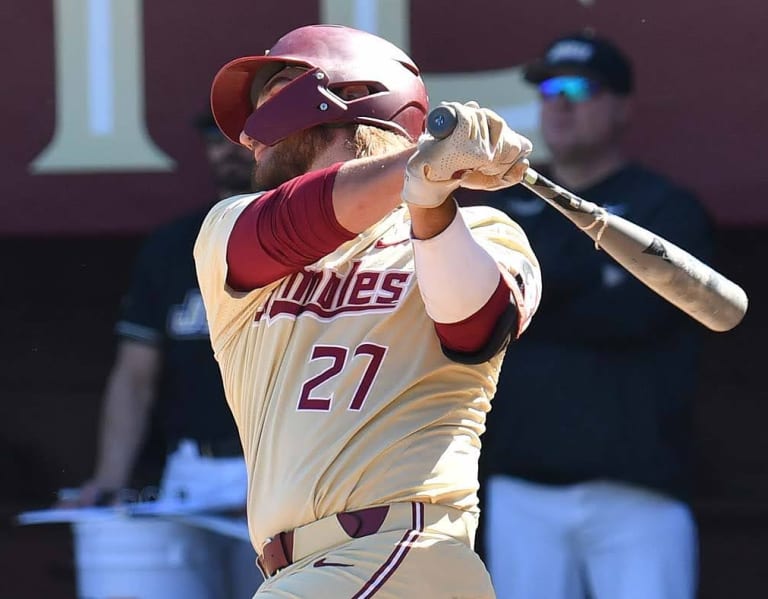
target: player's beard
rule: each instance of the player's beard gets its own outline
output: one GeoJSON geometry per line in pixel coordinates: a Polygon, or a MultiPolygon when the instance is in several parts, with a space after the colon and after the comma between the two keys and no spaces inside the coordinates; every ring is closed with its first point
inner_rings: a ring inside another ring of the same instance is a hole
{"type": "Polygon", "coordinates": [[[273,189],[286,182],[309,171],[318,156],[327,149],[333,139],[333,132],[330,128],[320,126],[292,134],[274,146],[264,154],[264,158],[258,161],[254,167],[252,175],[252,186],[254,191],[264,191],[273,189]]]}

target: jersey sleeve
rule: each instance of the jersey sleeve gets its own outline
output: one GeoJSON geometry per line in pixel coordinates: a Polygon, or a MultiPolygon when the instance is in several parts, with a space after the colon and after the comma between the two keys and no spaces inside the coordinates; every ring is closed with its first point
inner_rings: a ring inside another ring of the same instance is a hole
{"type": "Polygon", "coordinates": [[[119,337],[151,345],[158,345],[163,341],[165,326],[165,312],[162,295],[162,274],[157,265],[162,264],[163,253],[156,235],[147,239],[142,246],[134,263],[130,286],[121,301],[118,319],[115,326],[115,331],[119,337]]]}
{"type": "Polygon", "coordinates": [[[227,285],[227,249],[229,236],[239,216],[261,194],[249,194],[234,197],[221,201],[213,207],[204,220],[194,246],[194,256],[196,272],[201,293],[206,310],[212,344],[215,353],[219,352],[254,313],[265,300],[279,281],[252,291],[236,291],[227,285]]]}
{"type": "Polygon", "coordinates": [[[333,206],[333,188],[336,174],[343,163],[339,162],[329,167],[300,175],[265,193],[241,212],[228,237],[227,257],[228,271],[227,281],[233,288],[245,291],[261,287],[300,270],[333,251],[343,243],[355,237],[354,233],[345,230],[337,221],[333,206]]]}

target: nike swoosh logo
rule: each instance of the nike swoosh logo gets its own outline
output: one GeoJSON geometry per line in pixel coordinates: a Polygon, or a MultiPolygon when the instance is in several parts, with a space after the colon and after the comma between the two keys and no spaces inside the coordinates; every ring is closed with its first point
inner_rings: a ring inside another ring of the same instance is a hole
{"type": "Polygon", "coordinates": [[[391,242],[385,242],[381,239],[377,240],[374,246],[377,249],[381,249],[397,245],[408,242],[410,239],[408,238],[403,239],[391,242]]]}
{"type": "Polygon", "coordinates": [[[314,562],[313,567],[319,568],[320,567],[352,567],[353,564],[342,563],[332,562],[328,562],[325,558],[321,558],[321,559],[314,562]]]}

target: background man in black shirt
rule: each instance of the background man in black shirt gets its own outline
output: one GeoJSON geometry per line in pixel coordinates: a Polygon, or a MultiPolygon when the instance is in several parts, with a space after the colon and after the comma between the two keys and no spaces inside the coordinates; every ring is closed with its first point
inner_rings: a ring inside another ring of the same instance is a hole
{"type": "MultiPolygon", "coordinates": [[[[247,477],[238,433],[224,396],[219,369],[213,356],[205,313],[196,278],[192,250],[202,222],[209,209],[209,204],[160,228],[146,239],[135,263],[131,285],[123,300],[116,329],[119,340],[115,360],[108,378],[103,403],[94,476],[82,485],[76,498],[59,503],[61,507],[94,505],[119,501],[119,492],[132,484],[150,428],[158,431],[167,453],[160,486],[160,498],[199,501],[223,505],[246,504],[247,477]],[[151,420],[156,413],[160,419],[156,424],[151,420]]],[[[199,581],[192,581],[184,592],[199,588],[206,599],[234,599],[251,597],[261,581],[250,542],[227,539],[215,533],[190,532],[185,525],[153,520],[129,520],[96,523],[102,527],[133,527],[115,529],[114,534],[153,535],[157,546],[170,553],[181,544],[187,545],[182,553],[192,558],[199,581]]],[[[218,194],[211,202],[250,191],[251,153],[223,138],[210,115],[204,115],[198,122],[218,194]]],[[[111,589],[132,596],[138,587],[121,589],[122,582],[113,581],[111,589]]],[[[176,596],[182,588],[169,588],[164,596],[176,596]]],[[[75,526],[75,537],[86,535],[86,529],[75,526]]],[[[133,556],[126,555],[126,568],[133,556]]],[[[90,559],[77,553],[78,559],[90,559]]],[[[127,584],[145,584],[128,580],[127,584]]]]}
{"type": "MultiPolygon", "coordinates": [[[[640,284],[561,215],[518,185],[483,199],[506,212],[524,228],[541,263],[544,291],[541,306],[527,334],[508,349],[484,440],[483,468],[486,475],[484,524],[487,561],[499,599],[571,599],[589,596],[598,599],[685,599],[694,597],[696,582],[696,529],[687,501],[689,490],[689,403],[696,381],[696,333],[700,325],[640,284]]],[[[665,178],[623,157],[620,144],[632,114],[633,68],[615,44],[586,32],[555,39],[542,59],[525,67],[525,78],[541,91],[541,132],[551,153],[551,163],[537,169],[581,196],[654,231],[706,261],[711,253],[708,219],[695,198],[665,178]]]]}

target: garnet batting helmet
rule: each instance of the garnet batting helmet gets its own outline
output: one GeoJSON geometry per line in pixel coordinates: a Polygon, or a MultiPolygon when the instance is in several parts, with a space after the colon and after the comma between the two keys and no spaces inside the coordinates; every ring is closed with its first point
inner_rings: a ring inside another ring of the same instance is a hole
{"type": "Polygon", "coordinates": [[[233,142],[238,143],[241,132],[270,147],[293,133],[319,124],[363,123],[398,132],[414,140],[423,132],[428,103],[427,94],[417,66],[403,51],[380,37],[348,27],[332,25],[310,25],[290,31],[262,56],[253,56],[234,59],[219,70],[212,84],[211,104],[214,117],[220,129],[233,142]],[[266,82],[275,74],[287,66],[305,67],[309,70],[285,86],[255,110],[255,101],[266,82]],[[336,93],[348,85],[365,85],[369,91],[368,95],[348,100],[343,99],[336,93]]]}

